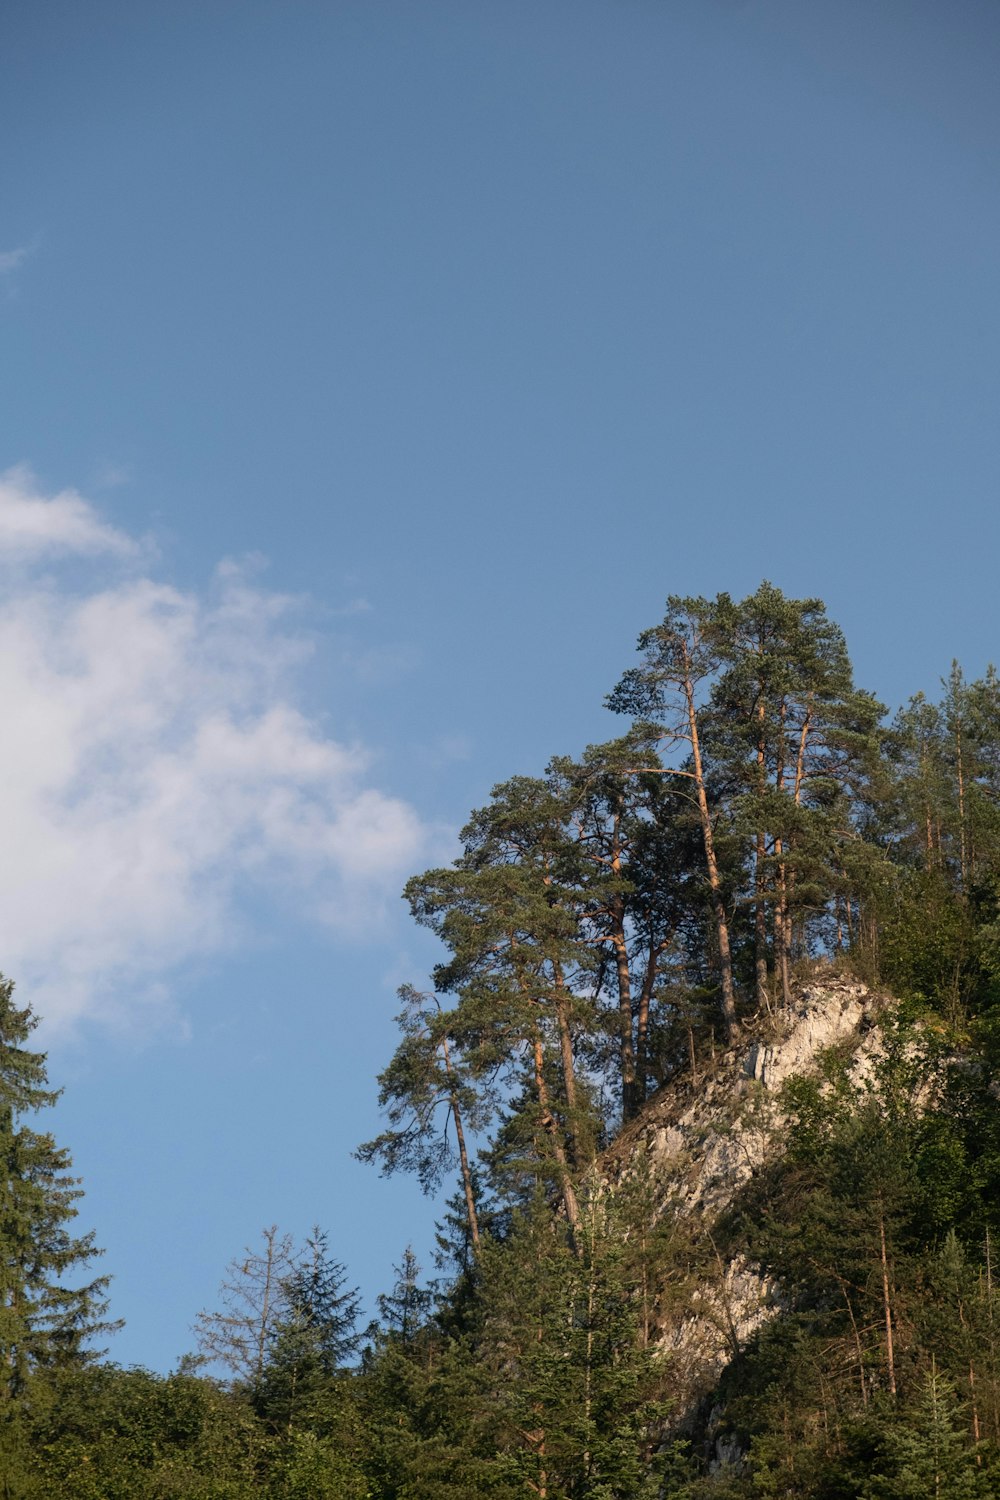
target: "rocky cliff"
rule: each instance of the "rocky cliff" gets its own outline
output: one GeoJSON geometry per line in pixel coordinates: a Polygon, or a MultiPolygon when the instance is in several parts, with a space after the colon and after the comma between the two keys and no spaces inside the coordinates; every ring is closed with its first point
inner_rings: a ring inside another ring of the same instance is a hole
{"type": "MultiPolygon", "coordinates": [[[[883,1046],[875,1019],[884,1002],[860,982],[822,970],[796,994],[793,1004],[757,1018],[734,1046],[655,1094],[641,1117],[620,1136],[606,1166],[612,1180],[644,1175],[662,1226],[699,1244],[710,1269],[686,1289],[668,1288],[659,1297],[655,1317],[658,1341],[670,1365],[678,1426],[686,1425],[711,1393],[727,1365],[762,1323],[782,1310],[778,1290],[743,1256],[731,1260],[715,1248],[714,1228],[758,1167],[781,1148],[784,1121],[781,1088],[792,1076],[816,1074],[824,1054],[834,1048],[848,1054],[851,1073],[859,1082],[869,1073],[883,1046]]],[[[715,1439],[718,1458],[725,1460],[725,1439],[715,1439]]]]}

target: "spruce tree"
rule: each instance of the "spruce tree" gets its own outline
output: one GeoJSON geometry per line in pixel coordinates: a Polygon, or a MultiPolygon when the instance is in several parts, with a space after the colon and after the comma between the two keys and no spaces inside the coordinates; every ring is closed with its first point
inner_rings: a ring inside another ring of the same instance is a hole
{"type": "Polygon", "coordinates": [[[105,1320],[107,1276],[76,1284],[74,1274],[99,1254],[92,1233],[74,1237],[70,1227],[77,1214],[76,1204],[82,1194],[78,1179],[70,1175],[71,1158],[50,1133],[37,1131],[22,1123],[22,1118],[53,1106],[61,1093],[48,1087],[45,1053],[31,1051],[25,1046],[38,1021],[29,1007],[14,1006],[12,981],[0,979],[0,1295],[0,1400],[6,1406],[20,1394],[34,1368],[81,1363],[95,1356],[85,1348],[88,1338],[115,1327],[105,1320]]]}
{"type": "Polygon", "coordinates": [[[397,1340],[405,1346],[411,1344],[429,1315],[433,1299],[433,1291],[420,1283],[421,1267],[412,1248],[409,1244],[404,1251],[401,1264],[393,1267],[396,1278],[391,1292],[378,1295],[377,1303],[385,1337],[397,1340]]]}
{"type": "Polygon", "coordinates": [[[977,1461],[973,1447],[964,1431],[964,1414],[951,1384],[932,1364],[907,1420],[888,1426],[885,1437],[888,1472],[872,1476],[862,1493],[865,1500],[973,1500],[996,1493],[977,1461]]]}
{"type": "Polygon", "coordinates": [[[332,1384],[361,1342],[357,1327],[361,1309],[358,1290],[349,1286],[345,1266],[331,1257],[326,1233],[316,1226],[306,1241],[306,1247],[281,1285],[281,1310],[273,1327],[267,1361],[256,1395],[258,1409],[275,1427],[290,1430],[294,1425],[314,1420],[319,1406],[328,1401],[332,1384]]]}

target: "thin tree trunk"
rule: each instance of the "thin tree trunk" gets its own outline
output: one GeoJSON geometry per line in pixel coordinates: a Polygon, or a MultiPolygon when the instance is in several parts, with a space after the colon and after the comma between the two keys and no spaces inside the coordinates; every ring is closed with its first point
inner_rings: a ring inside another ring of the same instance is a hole
{"type": "Polygon", "coordinates": [[[273,1286],[276,1270],[276,1257],[275,1244],[277,1237],[277,1226],[273,1225],[263,1231],[263,1235],[266,1245],[264,1283],[262,1293],[260,1317],[257,1333],[257,1341],[255,1365],[255,1376],[258,1386],[262,1381],[270,1334],[270,1317],[273,1286]]]}
{"type": "Polygon", "coordinates": [[[764,831],[758,831],[756,837],[755,862],[755,910],[754,914],[756,1002],[759,1010],[769,1010],[767,921],[766,906],[766,836],[764,831]]]}
{"type": "Polygon", "coordinates": [[[960,719],[956,727],[956,763],[959,809],[960,839],[960,872],[962,892],[966,892],[968,881],[966,824],[965,803],[965,794],[961,726],[960,719]]]}
{"type": "MultiPolygon", "coordinates": [[[[834,1270],[832,1273],[839,1284],[849,1316],[857,1360],[859,1380],[863,1406],[867,1407],[868,1401],[868,1395],[865,1378],[863,1350],[858,1326],[848,1289],[848,1283],[834,1270]]],[[[825,1269],[814,1260],[813,1263],[821,1272],[825,1269]]]]}
{"type": "Polygon", "coordinates": [[[696,1053],[693,1028],[690,1014],[688,1010],[685,1015],[692,1086],[697,1087],[698,1079],[696,1053]]]}
{"type": "MultiPolygon", "coordinates": [[[[812,700],[803,720],[797,749],[793,793],[794,806],[798,809],[801,805],[802,793],[805,781],[806,752],[813,719],[812,700]]],[[[793,900],[795,884],[795,870],[788,871],[785,942],[784,947],[787,962],[788,956],[794,956],[794,941],[793,900]]]]}
{"type": "Polygon", "coordinates": [[[623,1119],[628,1121],[636,1114],[638,1102],[636,1083],[636,1061],[632,1032],[633,1024],[630,968],[623,923],[617,913],[612,913],[613,926],[612,941],[614,946],[618,989],[621,1092],[623,1119]]]}
{"type": "MultiPolygon", "coordinates": [[[[572,1039],[566,999],[567,991],[561,966],[558,960],[552,959],[554,991],[554,1003],[559,1039],[560,1057],[568,1119],[567,1142],[571,1159],[576,1166],[576,1154],[577,1099],[572,1039]]],[[[547,887],[552,885],[552,877],[546,873],[542,881],[547,887]]]]}
{"type": "MultiPolygon", "coordinates": [[[[610,904],[611,938],[614,949],[618,992],[621,1093],[623,1120],[627,1121],[635,1115],[639,1104],[636,1073],[636,1057],[633,1045],[633,1022],[630,966],[626,939],[624,898],[616,893],[610,904]]],[[[616,812],[614,818],[611,858],[611,869],[616,881],[621,879],[620,814],[616,812]]]]}
{"type": "MultiPolygon", "coordinates": [[[[978,1450],[981,1436],[974,1363],[970,1354],[969,1361],[969,1372],[968,1376],[973,1437],[978,1450]]],[[[964,1330],[968,1331],[968,1326],[961,1298],[958,1302],[959,1319],[964,1330]]],[[[976,1455],[977,1468],[982,1466],[982,1454],[977,1450],[976,1455]]]]}
{"type": "Polygon", "coordinates": [[[778,834],[774,840],[774,853],[778,861],[777,876],[777,884],[778,896],[775,915],[774,934],[775,964],[780,985],[782,1004],[788,1008],[791,1003],[791,996],[787,948],[787,926],[786,922],[787,902],[786,866],[783,857],[784,850],[782,837],[778,834]]]}
{"type": "Polygon", "coordinates": [[[649,1016],[659,957],[670,946],[670,940],[665,938],[656,943],[650,938],[646,967],[638,1003],[636,1035],[636,1088],[637,1104],[641,1106],[647,1097],[648,1083],[648,1038],[649,1016]]]}
{"type": "MultiPolygon", "coordinates": [[[[766,904],[766,830],[758,829],[756,836],[754,880],[755,884],[755,910],[754,914],[755,946],[756,999],[759,1010],[769,1009],[767,921],[766,904]]],[[[756,752],[758,784],[762,790],[766,779],[766,744],[764,733],[765,708],[762,684],[758,684],[758,702],[757,715],[759,728],[756,752]]]]}
{"type": "Polygon", "coordinates": [[[891,1308],[890,1287],[884,1215],[880,1210],[879,1223],[883,1302],[886,1337],[886,1354],[890,1393],[895,1400],[897,1393],[891,1308]]]}
{"type": "Polygon", "coordinates": [[[845,1286],[842,1287],[851,1322],[858,1363],[859,1376],[863,1405],[867,1408],[868,1396],[865,1378],[863,1351],[858,1328],[852,1305],[845,1286]]]}
{"type": "Polygon", "coordinates": [[[574,1167],[579,1165],[577,1096],[572,1038],[566,998],[567,992],[561,964],[553,961],[553,975],[555,986],[555,1008],[559,1038],[560,1060],[567,1111],[567,1127],[566,1132],[569,1160],[574,1167]]]}
{"type": "Polygon", "coordinates": [[[998,1378],[992,1284],[992,1258],[990,1233],[987,1225],[985,1239],[985,1247],[987,1310],[989,1325],[989,1352],[991,1404],[993,1423],[993,1436],[995,1441],[1000,1435],[1000,1405],[998,1405],[998,1378]]]}
{"type": "Polygon", "coordinates": [[[592,1263],[588,1270],[587,1297],[587,1324],[584,1403],[584,1440],[587,1445],[584,1449],[582,1456],[584,1474],[589,1475],[591,1460],[589,1445],[591,1433],[593,1366],[594,1324],[594,1269],[592,1263]]]}
{"type": "Polygon", "coordinates": [[[471,1171],[468,1157],[461,1113],[454,1088],[454,1077],[450,1059],[447,1037],[442,1037],[442,1049],[446,1072],[451,1087],[450,1104],[459,1152],[461,1172],[470,1234],[474,1253],[479,1253],[480,1235],[471,1171]]]}
{"type": "MultiPolygon", "coordinates": [[[[791,1003],[787,942],[788,937],[787,924],[788,899],[784,841],[780,833],[775,835],[773,846],[777,865],[777,880],[778,896],[774,924],[775,963],[781,990],[782,1004],[788,1008],[791,1003]]],[[[780,739],[775,777],[776,790],[781,794],[785,788],[785,746],[784,727],[787,714],[787,705],[782,703],[780,713],[781,724],[780,739]]]]}
{"type": "Polygon", "coordinates": [[[552,1112],[544,1072],[544,1053],[542,1040],[536,1029],[532,1042],[536,1093],[542,1117],[541,1122],[548,1136],[557,1166],[561,1190],[575,1252],[579,1255],[581,1251],[579,1232],[580,1219],[578,1202],[573,1185],[566,1150],[560,1138],[559,1124],[552,1112]]]}
{"type": "Polygon", "coordinates": [[[715,849],[711,815],[706,792],[694,695],[694,686],[691,675],[688,650],[686,644],[682,646],[684,666],[683,690],[685,695],[697,801],[701,822],[707,871],[718,944],[721,976],[721,1007],[727,1042],[731,1041],[736,1029],[736,1010],[730,937],[715,849]]]}
{"type": "Polygon", "coordinates": [[[957,662],[953,660],[951,678],[956,764],[956,769],[959,815],[960,873],[961,888],[963,895],[967,891],[968,881],[968,868],[965,799],[965,781],[963,755],[962,716],[962,700],[963,682],[961,670],[957,662]]]}

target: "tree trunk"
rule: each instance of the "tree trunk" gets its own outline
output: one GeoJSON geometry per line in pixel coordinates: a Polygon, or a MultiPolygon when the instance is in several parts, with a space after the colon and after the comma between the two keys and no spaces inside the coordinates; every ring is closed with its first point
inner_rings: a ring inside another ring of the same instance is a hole
{"type": "MultiPolygon", "coordinates": [[[[766,831],[759,828],[756,835],[755,858],[755,910],[754,914],[756,997],[758,1010],[769,1009],[767,920],[766,905],[766,831]]],[[[766,744],[763,725],[765,716],[764,693],[763,684],[758,684],[758,704],[757,715],[759,727],[756,752],[758,784],[762,791],[766,778],[766,744]]]]}
{"type": "Polygon", "coordinates": [[[567,1121],[566,1137],[569,1160],[574,1167],[579,1165],[577,1097],[572,1039],[566,1003],[566,989],[561,968],[557,962],[553,966],[556,989],[555,1005],[559,1038],[561,1070],[566,1101],[567,1121]]]}
{"type": "Polygon", "coordinates": [[[782,1004],[787,1008],[791,1003],[791,996],[787,944],[787,898],[786,867],[783,857],[784,849],[781,835],[776,835],[774,842],[774,851],[778,864],[777,886],[778,892],[774,924],[774,936],[775,964],[780,985],[782,1004]]]}
{"type": "Polygon", "coordinates": [[[456,1134],[470,1235],[474,1253],[478,1253],[480,1241],[480,1234],[470,1166],[467,1151],[461,1113],[454,1090],[454,1080],[447,1037],[441,1039],[446,1072],[452,1090],[449,1101],[456,1134]]]}
{"type": "MultiPolygon", "coordinates": [[[[631,980],[625,925],[625,901],[619,893],[612,898],[610,907],[611,935],[615,956],[618,992],[621,1088],[623,1120],[627,1121],[636,1115],[639,1102],[636,1075],[636,1059],[633,1044],[633,1026],[631,980]]],[[[620,880],[622,871],[620,832],[620,814],[616,813],[614,819],[611,865],[613,876],[620,880]]]]}
{"type": "Polygon", "coordinates": [[[967,889],[968,879],[968,868],[965,799],[965,782],[963,762],[962,727],[960,714],[956,720],[955,738],[956,742],[956,767],[959,813],[960,851],[960,877],[963,896],[967,889]]]}
{"type": "MultiPolygon", "coordinates": [[[[775,964],[781,989],[782,1004],[787,1008],[791,1003],[787,940],[787,922],[788,900],[784,841],[780,833],[774,837],[774,852],[777,863],[777,879],[778,895],[774,923],[775,964]]],[[[781,734],[775,778],[776,789],[780,794],[785,788],[785,752],[784,725],[787,714],[787,706],[782,702],[780,714],[781,722],[781,734]]]]}
{"type": "Polygon", "coordinates": [[[636,1089],[637,1109],[647,1098],[649,1064],[648,1051],[648,1037],[649,1015],[659,956],[670,946],[670,939],[662,939],[656,943],[650,938],[646,969],[638,1003],[636,1046],[636,1089]]]}
{"type": "Polygon", "coordinates": [[[578,1203],[572,1181],[566,1150],[561,1140],[558,1122],[552,1112],[544,1072],[544,1053],[542,1040],[536,1028],[532,1043],[536,1092],[541,1114],[541,1122],[549,1138],[560,1181],[560,1186],[574,1249],[577,1255],[581,1254],[579,1231],[580,1220],[578,1203]]]}
{"type": "Polygon", "coordinates": [[[628,1121],[636,1114],[638,1103],[636,1081],[636,1063],[632,1032],[633,1024],[630,969],[624,927],[618,913],[612,913],[612,942],[614,947],[618,990],[620,1062],[621,1088],[623,1119],[628,1121]]]}
{"type": "Polygon", "coordinates": [[[766,834],[759,830],[756,836],[755,865],[755,902],[754,923],[755,945],[755,978],[756,1002],[759,1010],[769,1009],[767,922],[766,905],[766,834]]]}
{"type": "MultiPolygon", "coordinates": [[[[785,961],[785,973],[783,977],[783,990],[786,1004],[790,1003],[790,994],[787,981],[788,962],[796,957],[794,913],[794,895],[796,876],[794,868],[787,871],[787,887],[785,905],[785,926],[783,946],[785,961]]],[[[806,750],[812,723],[813,710],[810,704],[803,721],[797,750],[793,790],[793,802],[797,810],[800,806],[805,777],[806,750]]]]}
{"type": "Polygon", "coordinates": [[[884,1316],[886,1335],[886,1355],[890,1394],[895,1399],[897,1394],[891,1309],[890,1286],[884,1215],[881,1211],[879,1217],[880,1249],[884,1316]]]}
{"type": "Polygon", "coordinates": [[[721,1007],[727,1043],[732,1040],[736,1027],[736,1006],[729,930],[715,850],[711,814],[708,803],[704,777],[689,655],[686,644],[682,647],[685,671],[683,684],[694,770],[694,780],[702,830],[707,872],[718,945],[721,976],[721,1007]]]}

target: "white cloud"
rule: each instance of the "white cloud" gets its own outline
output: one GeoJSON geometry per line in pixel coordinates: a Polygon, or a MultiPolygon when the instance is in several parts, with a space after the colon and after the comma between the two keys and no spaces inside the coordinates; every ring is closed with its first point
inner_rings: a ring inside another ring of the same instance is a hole
{"type": "Polygon", "coordinates": [[[101,521],[91,505],[74,490],[66,490],[50,498],[40,495],[30,468],[18,466],[0,474],[0,560],[30,561],[60,554],[134,556],[140,551],[138,544],[124,533],[101,521]]]}
{"type": "MultiPolygon", "coordinates": [[[[341,744],[295,703],[293,676],[311,643],[294,624],[294,602],[257,586],[249,569],[227,563],[203,595],[184,591],[134,573],[102,587],[74,588],[19,573],[0,601],[0,698],[5,710],[0,742],[0,963],[51,1024],[96,1017],[132,1021],[146,1008],[161,1004],[177,965],[238,943],[248,930],[247,901],[271,910],[277,931],[283,901],[301,915],[351,931],[421,861],[428,833],[410,805],[369,784],[369,758],[359,746],[341,744]]],[[[135,543],[105,523],[73,491],[45,500],[18,471],[0,481],[0,559],[65,552],[134,557],[135,543]]]]}

